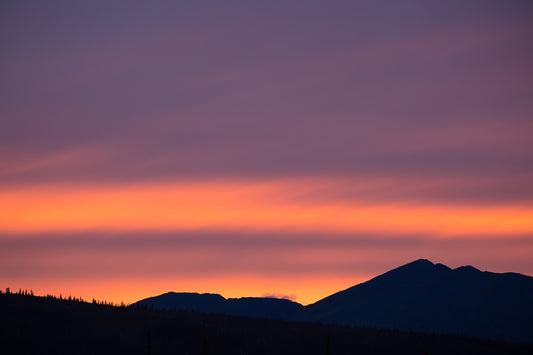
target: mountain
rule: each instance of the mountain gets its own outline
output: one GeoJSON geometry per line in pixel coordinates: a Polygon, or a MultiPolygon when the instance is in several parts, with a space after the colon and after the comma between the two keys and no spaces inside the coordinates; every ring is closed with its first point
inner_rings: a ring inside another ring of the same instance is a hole
{"type": "Polygon", "coordinates": [[[500,274],[481,271],[471,266],[465,266],[453,269],[441,264],[434,264],[427,260],[421,259],[392,270],[369,281],[352,287],[332,295],[306,307],[305,312],[306,319],[320,322],[346,325],[431,332],[462,334],[494,339],[528,342],[533,342],[533,278],[524,275],[513,273],[500,274]]]}
{"type": "Polygon", "coordinates": [[[161,309],[186,310],[207,313],[215,313],[248,317],[273,319],[288,320],[297,320],[302,318],[302,312],[304,307],[300,304],[289,300],[283,299],[252,297],[238,298],[231,298],[227,299],[217,294],[179,293],[170,292],[161,295],[141,300],[135,303],[134,305],[146,306],[161,309]]]}
{"type": "Polygon", "coordinates": [[[217,313],[262,318],[304,321],[353,326],[468,335],[491,339],[533,343],[533,277],[513,273],[498,274],[479,270],[471,266],[465,266],[453,269],[441,264],[434,264],[428,260],[420,259],[390,271],[365,282],[329,296],[313,304],[305,306],[287,300],[266,298],[249,298],[229,299],[213,294],[169,293],[139,301],[134,305],[142,305],[162,309],[191,310],[208,313],[217,313]]]}

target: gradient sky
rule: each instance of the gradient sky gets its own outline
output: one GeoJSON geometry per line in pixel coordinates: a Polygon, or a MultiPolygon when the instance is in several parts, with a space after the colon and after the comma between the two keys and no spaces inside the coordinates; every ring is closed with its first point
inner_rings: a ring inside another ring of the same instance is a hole
{"type": "Polygon", "coordinates": [[[455,267],[467,264],[495,272],[513,271],[533,275],[533,6],[532,1],[428,1],[419,1],[3,1],[0,5],[0,287],[127,302],[169,291],[213,292],[228,297],[275,295],[307,304],[420,257],[455,267]]]}

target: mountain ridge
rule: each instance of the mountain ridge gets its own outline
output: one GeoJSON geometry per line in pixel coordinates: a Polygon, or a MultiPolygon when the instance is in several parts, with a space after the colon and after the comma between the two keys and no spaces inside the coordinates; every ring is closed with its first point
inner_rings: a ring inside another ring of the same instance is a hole
{"type": "Polygon", "coordinates": [[[213,313],[271,319],[290,320],[297,320],[298,314],[304,306],[300,304],[286,299],[260,297],[225,298],[219,294],[205,293],[201,294],[197,293],[185,293],[167,292],[167,293],[138,301],[133,305],[144,305],[160,309],[170,309],[192,311],[196,311],[206,313],[213,313]]]}
{"type": "Polygon", "coordinates": [[[442,264],[435,264],[426,259],[419,259],[376,276],[369,280],[333,294],[307,306],[285,299],[255,297],[225,298],[217,294],[179,293],[172,292],[138,301],[135,305],[166,309],[191,310],[208,313],[217,313],[251,317],[312,322],[363,327],[469,335],[490,339],[533,343],[533,289],[533,277],[516,273],[495,273],[481,270],[469,265],[452,268],[442,264]]]}

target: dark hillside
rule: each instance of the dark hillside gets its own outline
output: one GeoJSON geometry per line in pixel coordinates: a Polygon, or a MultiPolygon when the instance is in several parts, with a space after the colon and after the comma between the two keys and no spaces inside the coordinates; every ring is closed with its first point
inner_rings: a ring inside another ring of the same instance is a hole
{"type": "Polygon", "coordinates": [[[326,325],[259,319],[181,311],[152,310],[142,307],[117,307],[51,298],[2,293],[0,297],[0,340],[3,354],[451,354],[533,354],[533,345],[516,344],[484,340],[466,337],[438,335],[326,325]]]}

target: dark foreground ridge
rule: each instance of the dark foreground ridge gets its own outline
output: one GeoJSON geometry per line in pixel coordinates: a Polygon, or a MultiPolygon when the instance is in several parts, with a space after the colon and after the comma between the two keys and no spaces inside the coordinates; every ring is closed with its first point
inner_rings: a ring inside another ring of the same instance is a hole
{"type": "Polygon", "coordinates": [[[332,295],[305,307],[297,303],[286,300],[259,298],[226,299],[215,294],[177,293],[172,292],[142,300],[135,304],[162,309],[172,309],[285,320],[307,321],[358,327],[380,328],[422,332],[467,335],[490,339],[533,343],[533,277],[512,273],[501,274],[481,271],[469,265],[454,269],[441,264],[434,264],[427,260],[421,259],[390,271],[371,280],[332,295]]]}
{"type": "Polygon", "coordinates": [[[533,354],[533,344],[508,343],[461,336],[442,335],[359,328],[314,323],[292,322],[183,311],[171,311],[155,310],[140,306],[120,307],[47,297],[3,293],[0,297],[0,344],[3,354],[224,354],[408,354],[533,354]]]}

